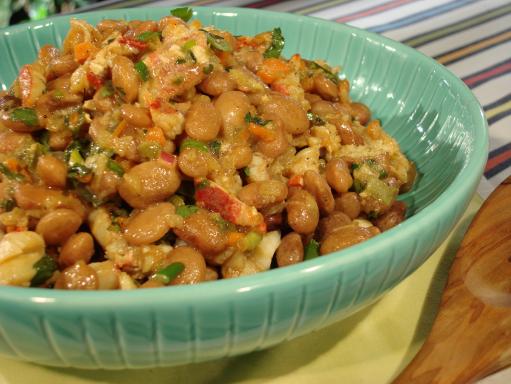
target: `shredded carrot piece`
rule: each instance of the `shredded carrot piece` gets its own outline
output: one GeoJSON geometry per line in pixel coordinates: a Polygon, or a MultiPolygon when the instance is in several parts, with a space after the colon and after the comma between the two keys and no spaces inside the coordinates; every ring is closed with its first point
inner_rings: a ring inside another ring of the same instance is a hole
{"type": "Polygon", "coordinates": [[[88,42],[83,42],[76,44],[74,47],[74,60],[82,64],[91,56],[95,54],[98,50],[92,43],[88,42]]]}
{"type": "Polygon", "coordinates": [[[245,234],[237,232],[229,232],[227,235],[227,242],[229,246],[233,246],[240,240],[245,236],[245,234]]]}
{"type": "Polygon", "coordinates": [[[261,78],[261,80],[267,84],[271,84],[272,83],[279,78],[283,77],[288,74],[291,70],[290,64],[281,59],[273,58],[268,58],[263,61],[261,68],[256,74],[261,78]]]}
{"type": "Polygon", "coordinates": [[[283,84],[278,82],[274,82],[271,86],[271,88],[275,91],[287,96],[289,96],[289,93],[287,87],[283,84]]]}
{"type": "Polygon", "coordinates": [[[233,61],[233,57],[232,53],[225,51],[220,51],[216,52],[217,57],[219,58],[223,66],[230,66],[233,61]]]}
{"type": "Polygon", "coordinates": [[[250,123],[248,127],[249,131],[255,136],[264,141],[272,141],[274,140],[276,135],[274,131],[263,126],[254,123],[250,123]]]}
{"type": "Polygon", "coordinates": [[[194,19],[194,20],[190,22],[190,26],[193,28],[194,28],[198,29],[202,27],[202,23],[198,19],[194,19]]]}
{"type": "Polygon", "coordinates": [[[303,176],[301,175],[293,175],[288,181],[288,186],[302,187],[304,183],[303,180],[303,176]]]}
{"type": "Polygon", "coordinates": [[[149,141],[155,142],[159,144],[163,147],[164,146],[166,141],[163,130],[159,127],[155,126],[151,128],[150,128],[147,133],[145,137],[146,140],[149,141]]]}
{"type": "Polygon", "coordinates": [[[126,121],[124,120],[122,120],[117,126],[115,129],[112,134],[114,137],[118,137],[122,134],[125,129],[127,125],[126,121]]]}
{"type": "Polygon", "coordinates": [[[14,172],[17,172],[20,168],[18,161],[14,158],[8,158],[6,161],[6,165],[9,169],[10,170],[14,172]]]}

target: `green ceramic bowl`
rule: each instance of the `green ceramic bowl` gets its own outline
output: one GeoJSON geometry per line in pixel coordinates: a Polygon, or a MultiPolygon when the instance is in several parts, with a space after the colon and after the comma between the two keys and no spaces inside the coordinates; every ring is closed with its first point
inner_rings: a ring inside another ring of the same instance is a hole
{"type": "MultiPolygon", "coordinates": [[[[396,228],[349,249],[289,267],[241,278],[190,286],[130,291],[78,292],[8,287],[0,287],[0,355],[48,365],[88,368],[133,368],[184,364],[240,354],[267,347],[309,332],[346,317],[377,299],[420,266],[445,238],[464,211],[480,179],[486,159],[488,142],[486,121],[477,101],[466,86],[445,68],[414,50],[374,34],[339,24],[301,16],[236,8],[194,8],[195,14],[204,24],[214,24],[235,34],[253,34],[280,26],[286,38],[285,56],[298,52],[306,58],[322,58],[333,64],[342,66],[344,75],[352,82],[352,98],[368,104],[388,132],[398,139],[404,151],[417,165],[421,175],[413,190],[403,197],[411,208],[411,217],[396,228]]],[[[4,89],[13,81],[20,66],[33,60],[38,49],[47,43],[59,45],[67,32],[69,16],[0,30],[0,84],[4,89]]],[[[168,9],[153,8],[110,11],[79,15],[94,24],[103,18],[156,19],[168,14],[168,9]]]]}

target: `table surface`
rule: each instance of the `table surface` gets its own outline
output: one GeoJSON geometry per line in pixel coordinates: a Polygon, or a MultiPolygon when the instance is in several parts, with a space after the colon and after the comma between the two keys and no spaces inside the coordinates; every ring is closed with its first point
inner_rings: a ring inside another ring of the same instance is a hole
{"type": "MultiPolygon", "coordinates": [[[[315,333],[287,342],[268,350],[208,363],[163,369],[116,372],[48,368],[0,358],[0,384],[49,383],[66,383],[73,384],[98,383],[147,384],[167,382],[210,383],[287,383],[334,382],[378,384],[388,383],[418,350],[429,330],[440,299],[440,294],[453,256],[471,218],[480,205],[480,199],[475,197],[463,219],[447,240],[423,266],[377,303],[347,319],[315,333]]],[[[511,0],[339,0],[317,1],[305,0],[287,1],[265,0],[188,1],[108,0],[94,6],[104,8],[139,6],[174,6],[180,4],[218,6],[242,6],[309,15],[345,23],[376,32],[409,45],[436,59],[459,77],[469,86],[481,103],[488,119],[490,139],[489,158],[478,192],[484,198],[511,173],[511,15],[511,0]]],[[[511,383],[511,370],[483,380],[485,384],[511,383]]]]}

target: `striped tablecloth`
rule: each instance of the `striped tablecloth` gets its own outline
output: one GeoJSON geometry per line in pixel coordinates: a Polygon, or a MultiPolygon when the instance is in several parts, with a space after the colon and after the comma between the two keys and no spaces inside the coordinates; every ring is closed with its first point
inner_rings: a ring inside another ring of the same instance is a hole
{"type": "Polygon", "coordinates": [[[108,0],[94,5],[86,9],[112,8],[142,6],[174,6],[180,4],[193,5],[239,6],[272,10],[313,16],[348,24],[382,34],[395,40],[400,41],[434,58],[462,79],[472,90],[485,110],[489,125],[490,143],[489,159],[478,191],[484,198],[503,180],[511,174],[511,0],[321,0],[302,0],[288,1],[266,0],[206,0],[188,1],[108,0]]]}

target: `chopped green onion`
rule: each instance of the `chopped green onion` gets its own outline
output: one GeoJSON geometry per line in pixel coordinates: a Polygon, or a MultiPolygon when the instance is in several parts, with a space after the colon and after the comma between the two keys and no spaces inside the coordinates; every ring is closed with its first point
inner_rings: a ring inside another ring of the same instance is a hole
{"type": "Polygon", "coordinates": [[[0,201],[0,210],[1,208],[4,212],[8,212],[12,210],[16,205],[15,201],[11,199],[4,199],[0,201]]]}
{"type": "Polygon", "coordinates": [[[179,58],[176,60],[176,64],[181,65],[181,64],[185,64],[186,63],[186,59],[184,58],[179,58]]]}
{"type": "Polygon", "coordinates": [[[209,152],[209,150],[208,146],[204,143],[194,139],[188,138],[184,140],[183,141],[180,146],[180,152],[187,148],[194,148],[200,151],[205,152],[209,152]]]}
{"type": "Polygon", "coordinates": [[[219,156],[221,149],[221,143],[218,141],[217,140],[210,142],[208,145],[210,150],[215,156],[219,156]]]}
{"type": "Polygon", "coordinates": [[[176,207],[178,207],[185,206],[185,202],[183,197],[179,195],[174,195],[169,198],[169,202],[175,206],[176,207]]]}
{"type": "Polygon", "coordinates": [[[261,241],[263,236],[259,233],[251,231],[251,232],[247,233],[243,239],[242,240],[241,247],[243,251],[250,251],[254,250],[261,241]]]}
{"type": "Polygon", "coordinates": [[[20,182],[24,180],[25,179],[24,175],[11,171],[8,167],[1,163],[0,164],[0,173],[4,174],[7,178],[12,180],[20,182]]]}
{"type": "Polygon", "coordinates": [[[308,120],[313,124],[311,125],[320,126],[321,126],[326,124],[324,120],[322,118],[315,114],[311,112],[307,112],[307,116],[308,120]]]}
{"type": "Polygon", "coordinates": [[[139,154],[148,159],[155,159],[159,157],[161,150],[161,146],[157,143],[148,141],[144,141],[137,147],[139,154]]]}
{"type": "Polygon", "coordinates": [[[191,39],[192,40],[189,40],[182,46],[182,50],[186,52],[190,51],[193,47],[197,44],[195,40],[191,39]]]}
{"type": "Polygon", "coordinates": [[[203,73],[205,74],[209,74],[213,71],[214,67],[213,64],[209,63],[211,64],[209,64],[205,67],[203,69],[203,73]]]}
{"type": "Polygon", "coordinates": [[[272,32],[272,38],[271,45],[268,47],[264,53],[264,57],[267,58],[279,58],[281,54],[284,47],[285,41],[285,39],[280,28],[274,28],[272,32]]]}
{"type": "Polygon", "coordinates": [[[161,279],[164,284],[168,284],[174,280],[185,268],[184,264],[180,262],[175,262],[161,269],[155,273],[155,277],[161,279]]]}
{"type": "Polygon", "coordinates": [[[37,113],[35,109],[23,107],[22,107],[14,109],[11,113],[10,116],[13,121],[20,121],[26,125],[31,127],[39,125],[38,124],[38,118],[37,113]]]}
{"type": "Polygon", "coordinates": [[[250,171],[249,167],[245,167],[243,168],[243,172],[246,176],[250,176],[250,171]]]}
{"type": "Polygon", "coordinates": [[[30,284],[32,287],[41,285],[49,279],[58,268],[55,260],[51,256],[45,255],[35,263],[33,267],[36,271],[35,275],[32,279],[30,284]]]}
{"type": "Polygon", "coordinates": [[[122,177],[124,174],[124,170],[122,166],[118,163],[115,161],[111,159],[108,159],[107,166],[109,169],[120,177],[122,177]]]}
{"type": "Polygon", "coordinates": [[[203,29],[200,30],[206,33],[206,35],[208,44],[213,48],[214,48],[221,51],[231,52],[232,48],[228,41],[226,41],[223,37],[209,32],[203,29]]]}
{"type": "Polygon", "coordinates": [[[161,32],[157,31],[146,31],[144,32],[143,32],[137,36],[137,40],[144,42],[147,42],[154,39],[160,39],[161,37],[161,32]]]}
{"type": "Polygon", "coordinates": [[[272,120],[265,120],[258,116],[254,115],[252,116],[249,111],[247,113],[244,118],[245,122],[250,123],[252,123],[263,126],[269,123],[272,120]]]}
{"type": "Polygon", "coordinates": [[[186,218],[190,216],[198,211],[198,207],[194,205],[181,205],[176,208],[176,214],[184,218],[186,218]]]}
{"type": "Polygon", "coordinates": [[[193,16],[193,12],[191,8],[187,7],[180,7],[174,9],[170,11],[171,15],[179,18],[186,22],[188,22],[191,18],[193,16]]]}
{"type": "Polygon", "coordinates": [[[146,65],[143,61],[138,61],[134,66],[140,77],[144,82],[148,80],[150,76],[149,73],[149,71],[146,65]]]}
{"type": "Polygon", "coordinates": [[[319,256],[319,242],[313,239],[311,239],[306,245],[304,251],[304,260],[309,260],[315,258],[319,256]]]}
{"type": "Polygon", "coordinates": [[[352,171],[357,169],[360,168],[360,164],[356,163],[352,163],[351,165],[351,169],[352,171]]]}
{"type": "Polygon", "coordinates": [[[105,202],[98,198],[96,196],[85,187],[76,180],[75,179],[71,179],[71,181],[73,188],[80,197],[86,201],[93,205],[93,207],[98,207],[104,203],[105,202]]]}

